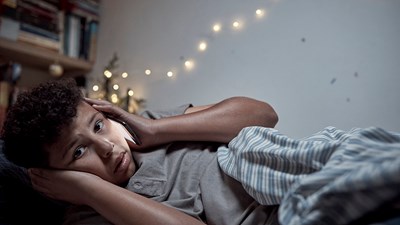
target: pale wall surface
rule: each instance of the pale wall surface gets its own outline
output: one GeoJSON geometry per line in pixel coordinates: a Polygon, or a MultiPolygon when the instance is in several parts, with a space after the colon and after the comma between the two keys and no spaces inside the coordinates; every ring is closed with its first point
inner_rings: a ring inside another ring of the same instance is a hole
{"type": "Polygon", "coordinates": [[[309,135],[329,125],[347,130],[353,127],[379,126],[389,130],[400,131],[400,29],[400,0],[277,0],[273,1],[241,0],[115,0],[103,1],[98,49],[98,59],[92,77],[101,76],[103,69],[115,51],[120,57],[120,69],[128,72],[130,76],[123,86],[124,91],[128,86],[133,88],[137,96],[147,99],[147,108],[158,109],[190,102],[196,105],[212,103],[231,96],[243,95],[266,101],[272,104],[280,115],[280,121],[277,128],[292,137],[301,137],[309,135]],[[264,18],[257,20],[254,15],[256,8],[265,8],[268,12],[264,18]],[[195,67],[190,71],[184,70],[183,63],[188,58],[194,59],[195,67]],[[209,43],[206,52],[198,52],[197,45],[202,39],[209,43]],[[230,25],[236,19],[241,19],[244,26],[235,32],[230,25]],[[216,21],[223,25],[220,33],[214,34],[211,28],[216,21]],[[166,77],[167,70],[175,71],[173,78],[166,77]],[[149,76],[143,75],[148,67],[154,72],[149,76]]]}

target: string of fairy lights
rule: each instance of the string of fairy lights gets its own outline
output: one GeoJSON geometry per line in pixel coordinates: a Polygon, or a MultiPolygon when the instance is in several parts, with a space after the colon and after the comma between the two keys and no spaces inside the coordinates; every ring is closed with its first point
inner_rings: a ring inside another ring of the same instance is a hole
{"type": "MultiPolygon", "coordinates": [[[[221,32],[225,29],[231,29],[235,31],[239,31],[244,28],[245,24],[243,19],[233,19],[230,23],[224,24],[219,22],[215,22],[210,28],[212,33],[217,34],[221,32]]],[[[118,92],[121,86],[117,83],[111,84],[113,93],[108,98],[111,102],[116,104],[121,101],[119,94],[117,94],[117,90],[118,92]]],[[[267,8],[258,8],[254,10],[253,15],[257,20],[263,19],[267,16],[268,12],[267,8]]],[[[108,79],[117,76],[120,78],[125,79],[129,76],[128,72],[124,72],[119,74],[114,74],[109,70],[104,70],[103,75],[108,79]]],[[[196,61],[194,58],[189,58],[183,61],[183,66],[186,71],[191,71],[194,67],[195,69],[196,61]]],[[[92,85],[92,90],[95,94],[95,97],[100,98],[105,98],[101,85],[97,84],[92,85]]],[[[197,51],[202,52],[206,52],[209,46],[207,40],[202,40],[198,42],[196,47],[197,51]]],[[[166,70],[160,74],[164,74],[167,78],[172,78],[176,76],[177,70],[166,70]]],[[[141,73],[146,76],[150,76],[154,74],[153,69],[150,67],[144,69],[141,73]]],[[[134,91],[128,88],[126,94],[127,98],[134,96],[134,91]]],[[[271,0],[269,1],[276,2],[280,0],[271,0]]],[[[136,75],[140,74],[140,72],[134,74],[136,75]]],[[[171,68],[178,68],[176,67],[168,67],[171,68]]]]}

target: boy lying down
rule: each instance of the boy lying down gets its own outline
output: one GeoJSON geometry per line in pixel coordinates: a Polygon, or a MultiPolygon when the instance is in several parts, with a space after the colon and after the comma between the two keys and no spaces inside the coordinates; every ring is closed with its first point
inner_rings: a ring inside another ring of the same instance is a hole
{"type": "Polygon", "coordinates": [[[20,96],[8,114],[2,134],[5,142],[5,154],[11,161],[28,168],[34,189],[53,199],[72,203],[65,216],[65,224],[214,224],[218,225],[251,224],[349,224],[383,206],[399,215],[400,134],[386,131],[378,128],[356,129],[346,132],[329,127],[311,136],[297,140],[286,137],[273,128],[279,120],[274,110],[269,104],[252,99],[240,97],[227,99],[214,105],[192,107],[188,105],[164,112],[147,112],[144,117],[130,114],[104,101],[83,98],[80,91],[73,82],[66,80],[44,84],[20,96]],[[126,140],[110,117],[126,122],[137,134],[136,143],[126,140]]]}
{"type": "Polygon", "coordinates": [[[3,128],[2,137],[5,143],[5,153],[9,160],[29,169],[29,173],[34,189],[53,199],[72,204],[65,216],[65,224],[212,224],[252,224],[277,224],[277,206],[265,206],[258,203],[245,190],[239,182],[222,172],[217,161],[217,149],[230,141],[244,127],[253,126],[274,127],[278,120],[275,112],[269,104],[252,99],[241,97],[230,98],[213,105],[194,107],[187,105],[170,111],[147,113],[147,118],[131,114],[104,101],[83,98],[79,89],[72,80],[49,82],[20,95],[8,114],[3,128]],[[135,131],[140,145],[127,141],[108,117],[110,116],[125,122],[135,131]]]}

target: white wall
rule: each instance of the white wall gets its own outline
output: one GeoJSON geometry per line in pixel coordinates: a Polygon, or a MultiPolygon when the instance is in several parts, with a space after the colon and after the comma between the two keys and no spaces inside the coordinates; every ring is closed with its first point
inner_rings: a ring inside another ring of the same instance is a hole
{"type": "Polygon", "coordinates": [[[292,137],[301,137],[309,135],[329,125],[347,130],[353,127],[379,126],[389,130],[400,131],[400,29],[400,1],[396,0],[245,0],[154,0],[150,1],[136,0],[103,1],[98,49],[98,60],[90,82],[95,83],[95,77],[102,76],[102,70],[115,51],[120,57],[120,68],[131,74],[123,88],[132,87],[137,96],[147,99],[147,108],[158,109],[190,102],[196,105],[212,103],[231,96],[242,95],[266,101],[272,104],[281,117],[277,128],[292,137]],[[186,71],[182,65],[187,58],[193,58],[196,64],[192,71],[186,71]],[[257,20],[254,15],[257,8],[264,8],[269,12],[263,19],[257,20]],[[236,19],[241,19],[245,25],[238,31],[232,30],[231,23],[236,19]],[[206,52],[198,52],[197,45],[202,40],[209,42],[206,52]],[[224,25],[220,33],[214,34],[211,28],[216,21],[224,25]],[[171,69],[176,72],[173,78],[168,78],[165,73],[171,69]],[[143,75],[148,67],[154,72],[149,76],[143,75]]]}

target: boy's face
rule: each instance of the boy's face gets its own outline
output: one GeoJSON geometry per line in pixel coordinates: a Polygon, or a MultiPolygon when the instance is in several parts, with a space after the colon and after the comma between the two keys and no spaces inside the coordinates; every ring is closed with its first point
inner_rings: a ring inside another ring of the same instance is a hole
{"type": "Polygon", "coordinates": [[[113,124],[101,113],[85,102],[83,101],[77,106],[77,115],[70,126],[62,129],[60,138],[53,144],[45,148],[49,155],[49,167],[56,169],[73,170],[91,173],[96,175],[114,184],[121,184],[127,181],[134,173],[136,169],[128,143],[123,136],[113,124]]]}

